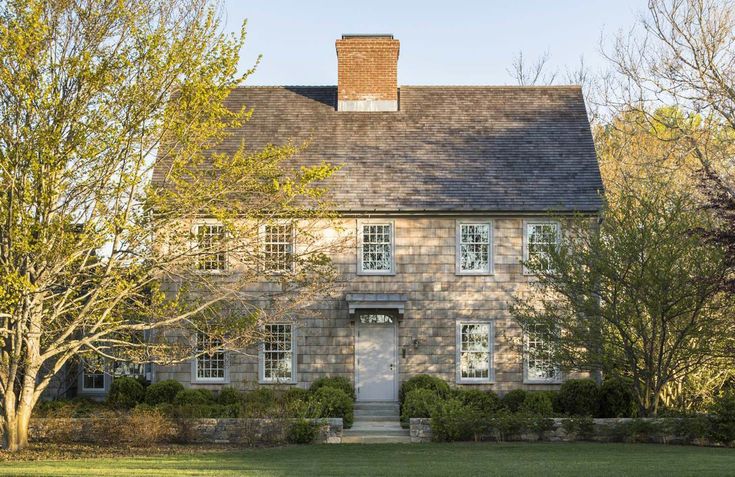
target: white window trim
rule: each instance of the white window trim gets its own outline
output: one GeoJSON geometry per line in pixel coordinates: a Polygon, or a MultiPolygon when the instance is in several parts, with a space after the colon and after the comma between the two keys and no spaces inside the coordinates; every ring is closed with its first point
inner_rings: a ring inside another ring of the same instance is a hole
{"type": "Polygon", "coordinates": [[[556,378],[546,379],[530,379],[528,374],[529,370],[529,358],[528,354],[529,346],[528,342],[529,338],[528,333],[523,333],[523,384],[561,384],[564,380],[564,376],[562,371],[558,365],[556,367],[557,369],[556,378]]]}
{"type": "Polygon", "coordinates": [[[365,276],[376,275],[384,275],[391,276],[396,274],[396,255],[395,232],[395,220],[366,219],[357,220],[357,275],[365,276]],[[362,252],[363,246],[363,225],[390,225],[391,229],[391,259],[390,270],[383,270],[377,271],[367,270],[363,270],[362,252]]]}
{"type": "MultiPolygon", "coordinates": [[[[201,226],[224,226],[221,222],[215,219],[200,219],[193,224],[190,230],[192,240],[190,244],[190,250],[197,251],[199,246],[198,235],[198,228],[201,226]]],[[[204,275],[209,274],[213,275],[222,274],[222,275],[229,274],[231,269],[230,258],[228,253],[224,251],[224,269],[220,270],[219,269],[207,270],[200,269],[198,265],[194,268],[195,273],[204,275]]]]}
{"type": "Polygon", "coordinates": [[[261,257],[263,260],[262,271],[266,274],[275,276],[295,272],[295,262],[294,257],[296,250],[296,228],[293,222],[283,220],[285,221],[280,221],[270,224],[262,224],[259,231],[260,241],[261,257]],[[268,270],[265,265],[266,264],[265,257],[265,250],[266,226],[271,225],[280,226],[287,225],[291,225],[291,252],[292,256],[290,270],[286,271],[282,271],[268,270]]]}
{"type": "Polygon", "coordinates": [[[456,351],[455,355],[456,367],[456,384],[495,384],[495,378],[494,356],[495,324],[494,320],[461,320],[456,322],[456,351]],[[463,378],[461,371],[461,327],[468,324],[485,324],[489,325],[489,335],[488,339],[489,347],[489,369],[488,378],[463,378]]]}
{"type": "Polygon", "coordinates": [[[273,322],[268,325],[291,325],[291,361],[291,376],[289,380],[267,379],[265,377],[265,352],[263,343],[258,344],[258,380],[259,384],[268,384],[272,385],[285,384],[297,384],[298,380],[297,379],[298,372],[297,367],[297,328],[293,322],[273,322]]]}
{"type": "MultiPolygon", "coordinates": [[[[230,383],[230,366],[229,353],[223,350],[224,356],[224,376],[221,378],[202,378],[198,377],[198,355],[193,357],[191,361],[191,384],[226,384],[230,383]]],[[[195,350],[198,349],[197,337],[194,333],[193,340],[193,345],[195,350]]]]}
{"type": "Polygon", "coordinates": [[[456,258],[455,263],[455,275],[494,275],[494,221],[491,219],[479,219],[477,220],[456,220],[456,241],[455,254],[456,258]],[[489,225],[489,239],[488,262],[488,269],[479,271],[466,271],[461,269],[461,229],[462,225],[489,225]]]}
{"type": "Polygon", "coordinates": [[[80,392],[83,394],[105,394],[108,392],[110,377],[107,368],[107,363],[103,363],[103,388],[87,388],[84,386],[85,364],[82,357],[82,362],[80,363],[79,386],[80,392]]]}
{"type": "Polygon", "coordinates": [[[556,220],[544,219],[529,219],[527,220],[523,220],[523,240],[522,244],[523,250],[522,249],[523,270],[523,274],[531,276],[536,275],[528,269],[525,265],[529,258],[528,241],[528,225],[555,224],[557,228],[557,246],[560,242],[562,230],[560,222],[556,220]]]}

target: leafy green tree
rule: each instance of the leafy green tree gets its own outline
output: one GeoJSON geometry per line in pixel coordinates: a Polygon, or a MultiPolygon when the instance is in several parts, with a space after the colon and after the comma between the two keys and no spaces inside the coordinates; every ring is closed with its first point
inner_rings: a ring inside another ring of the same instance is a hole
{"type": "Polygon", "coordinates": [[[527,333],[539,333],[552,349],[553,358],[566,368],[589,370],[596,369],[629,377],[632,381],[640,414],[644,416],[655,415],[659,408],[663,389],[670,383],[685,376],[695,369],[726,357],[735,357],[733,306],[732,296],[724,290],[725,277],[732,272],[725,259],[722,249],[704,240],[701,232],[710,226],[710,220],[689,194],[649,185],[648,191],[635,193],[620,193],[614,198],[615,208],[608,207],[599,226],[588,219],[569,220],[564,223],[559,245],[546,247],[547,260],[543,263],[531,261],[525,265],[537,276],[530,292],[516,297],[511,309],[514,318],[527,333]]]}
{"type": "Polygon", "coordinates": [[[289,316],[329,289],[334,274],[318,232],[330,217],[320,182],[334,171],[328,164],[294,171],[285,162],[300,150],[298,146],[272,146],[254,152],[243,145],[232,154],[209,155],[208,151],[248,121],[250,110],[227,107],[227,95],[249,75],[236,73],[245,34],[223,35],[217,11],[207,0],[62,0],[58,1],[14,0],[0,3],[0,413],[4,447],[13,451],[25,447],[31,411],[55,374],[74,357],[92,355],[106,359],[165,363],[190,358],[194,352],[187,336],[199,330],[210,335],[212,348],[241,348],[259,337],[260,323],[289,316]],[[284,268],[265,296],[255,293],[263,279],[263,255],[258,252],[261,227],[291,218],[300,245],[287,257],[298,265],[284,268]],[[192,227],[205,217],[221,224],[207,241],[192,227]],[[226,265],[225,273],[207,273],[208,265],[226,265]],[[155,157],[159,161],[154,185],[150,184],[155,157]]]}

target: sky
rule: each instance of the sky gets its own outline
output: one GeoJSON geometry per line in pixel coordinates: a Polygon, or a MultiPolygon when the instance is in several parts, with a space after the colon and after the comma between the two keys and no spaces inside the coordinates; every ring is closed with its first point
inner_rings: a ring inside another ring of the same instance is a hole
{"type": "Polygon", "coordinates": [[[600,43],[609,44],[618,32],[627,33],[644,11],[646,0],[499,0],[476,1],[393,0],[353,1],[299,0],[224,0],[225,30],[237,31],[246,18],[248,34],[241,61],[242,71],[252,66],[260,53],[262,60],[256,71],[245,83],[252,85],[335,85],[337,80],[336,56],[334,42],[344,33],[390,33],[401,42],[398,72],[400,85],[477,85],[514,84],[508,70],[520,51],[531,61],[549,52],[548,71],[561,71],[578,68],[581,56],[590,71],[598,72],[606,69],[606,62],[600,52],[600,43]]]}

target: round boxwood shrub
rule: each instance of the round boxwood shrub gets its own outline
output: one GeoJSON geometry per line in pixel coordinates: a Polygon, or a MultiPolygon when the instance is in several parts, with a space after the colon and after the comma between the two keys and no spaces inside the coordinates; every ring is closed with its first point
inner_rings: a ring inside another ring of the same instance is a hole
{"type": "Polygon", "coordinates": [[[572,416],[596,416],[598,413],[598,402],[599,390],[597,385],[592,379],[572,379],[563,383],[557,396],[558,405],[562,413],[572,416]]]}
{"type": "Polygon", "coordinates": [[[176,394],[174,401],[175,406],[193,405],[214,404],[214,397],[211,391],[204,389],[184,389],[176,394]]]}
{"type": "Polygon", "coordinates": [[[325,377],[319,378],[312,383],[310,387],[310,391],[314,392],[323,387],[329,387],[339,389],[343,391],[354,400],[355,398],[355,393],[354,388],[349,379],[339,376],[334,377],[325,377]]]}
{"type": "Polygon", "coordinates": [[[520,411],[525,413],[543,417],[548,417],[553,415],[553,405],[551,396],[545,392],[528,392],[520,407],[520,411]]]}
{"type": "Polygon", "coordinates": [[[313,442],[317,436],[318,426],[314,423],[305,419],[300,419],[292,423],[288,431],[287,437],[288,443],[297,444],[309,444],[313,442]]]}
{"type": "Polygon", "coordinates": [[[176,380],[165,380],[150,385],[146,390],[145,395],[145,403],[153,406],[164,403],[172,403],[179,392],[184,390],[184,386],[176,380]]]}
{"type": "Polygon", "coordinates": [[[110,388],[110,391],[107,397],[107,403],[112,406],[118,408],[129,409],[144,401],[146,391],[143,385],[138,380],[131,377],[119,377],[114,379],[110,388]]]}
{"type": "Polygon", "coordinates": [[[326,418],[342,418],[344,427],[347,428],[351,427],[353,421],[354,407],[353,399],[346,393],[340,389],[329,387],[322,387],[313,392],[310,398],[310,404],[318,415],[317,417],[326,418]]]}
{"type": "Polygon", "coordinates": [[[283,397],[284,402],[288,404],[293,403],[299,401],[307,401],[310,395],[308,390],[302,388],[296,387],[289,388],[284,394],[283,397]]]}
{"type": "Polygon", "coordinates": [[[621,378],[614,377],[605,379],[599,389],[599,416],[605,418],[622,418],[633,417],[635,412],[636,404],[632,383],[621,378]]]}
{"type": "Polygon", "coordinates": [[[410,418],[430,418],[434,410],[441,400],[435,391],[430,389],[415,389],[406,394],[401,410],[401,422],[408,423],[410,418]]]}
{"type": "Polygon", "coordinates": [[[527,393],[525,390],[520,389],[517,389],[506,392],[503,396],[501,402],[505,408],[512,412],[518,412],[525,401],[527,393]]]}
{"type": "Polygon", "coordinates": [[[403,403],[405,396],[414,389],[427,389],[432,390],[441,398],[445,398],[449,396],[450,392],[450,388],[446,381],[438,377],[424,374],[420,374],[412,377],[404,382],[401,386],[399,392],[399,400],[403,403]]]}
{"type": "Polygon", "coordinates": [[[466,405],[476,410],[486,417],[494,414],[502,407],[501,399],[492,391],[484,391],[477,389],[460,389],[462,388],[452,390],[452,396],[460,400],[466,405]]]}
{"type": "Polygon", "coordinates": [[[220,390],[217,396],[217,400],[219,404],[224,405],[236,405],[241,402],[243,397],[241,392],[236,389],[232,387],[225,387],[220,390]]]}
{"type": "Polygon", "coordinates": [[[482,431],[482,420],[479,415],[478,411],[469,406],[465,405],[462,401],[456,398],[450,398],[439,403],[432,414],[431,428],[432,430],[432,439],[436,441],[457,441],[468,440],[482,431]]]}

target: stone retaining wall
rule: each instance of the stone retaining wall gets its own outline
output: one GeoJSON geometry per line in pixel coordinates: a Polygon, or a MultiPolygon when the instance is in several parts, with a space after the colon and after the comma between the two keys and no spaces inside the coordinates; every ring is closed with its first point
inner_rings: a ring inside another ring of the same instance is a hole
{"type": "MultiPolygon", "coordinates": [[[[240,444],[250,446],[259,445],[280,444],[287,442],[288,432],[293,419],[250,419],[223,418],[219,419],[170,419],[156,425],[166,427],[159,432],[161,440],[189,443],[217,443],[240,444]]],[[[123,418],[33,418],[30,423],[29,433],[31,441],[56,443],[65,442],[115,443],[131,441],[127,436],[135,429],[129,429],[131,423],[123,418]]],[[[310,419],[319,426],[315,443],[341,443],[343,427],[342,418],[310,419]]],[[[141,428],[140,433],[149,431],[141,428]]]]}
{"type": "MultiPolygon", "coordinates": [[[[552,418],[553,428],[542,433],[534,432],[527,432],[506,437],[505,440],[522,441],[572,442],[577,441],[611,442],[630,441],[631,437],[620,435],[618,430],[622,424],[631,423],[635,421],[657,424],[670,424],[665,426],[668,430],[663,432],[643,433],[632,440],[638,442],[673,444],[693,444],[705,446],[715,446],[719,444],[707,439],[688,439],[684,437],[675,435],[671,430],[677,422],[683,418],[651,418],[637,419],[625,418],[593,419],[592,432],[588,435],[581,435],[574,433],[567,433],[563,425],[567,418],[552,418]]],[[[432,438],[431,418],[410,418],[410,435],[412,443],[430,442],[432,438]]],[[[478,436],[479,440],[488,441],[499,440],[496,435],[478,436]]]]}

